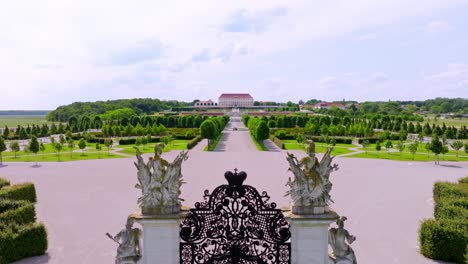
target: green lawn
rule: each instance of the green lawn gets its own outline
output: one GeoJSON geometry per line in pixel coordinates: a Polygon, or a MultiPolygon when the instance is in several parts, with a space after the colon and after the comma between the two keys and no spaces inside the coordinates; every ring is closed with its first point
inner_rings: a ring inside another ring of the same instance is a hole
{"type": "Polygon", "coordinates": [[[54,122],[48,122],[45,118],[45,116],[41,116],[33,115],[30,116],[26,115],[13,115],[9,116],[5,115],[1,115],[3,116],[0,116],[0,127],[3,128],[7,125],[7,126],[11,128],[15,128],[19,125],[24,126],[35,124],[38,125],[47,124],[51,124],[54,122]]]}
{"type": "MultiPolygon", "coordinates": [[[[350,148],[356,147],[352,144],[343,144],[339,143],[334,146],[334,150],[332,151],[332,155],[338,155],[345,154],[353,152],[353,151],[348,148],[350,148]]],[[[305,145],[299,143],[295,140],[282,140],[285,146],[286,151],[287,150],[305,150],[305,145]]],[[[323,143],[315,143],[316,147],[316,152],[319,153],[323,153],[325,152],[327,148],[331,147],[331,145],[323,143]]]]}
{"type": "Polygon", "coordinates": [[[71,157],[69,152],[61,152],[59,156],[55,153],[49,153],[42,155],[38,152],[37,158],[32,154],[25,155],[21,155],[16,158],[13,156],[7,156],[3,155],[3,161],[6,162],[49,162],[77,161],[82,160],[100,159],[117,158],[121,158],[125,156],[116,155],[112,153],[108,154],[107,150],[104,150],[100,152],[85,152],[83,156],[82,153],[74,152],[71,157]]]}
{"type": "MultiPolygon", "coordinates": [[[[410,161],[434,161],[434,155],[432,154],[427,155],[422,153],[416,153],[413,160],[413,154],[406,152],[398,153],[400,152],[388,152],[384,150],[379,152],[375,151],[369,151],[366,153],[360,153],[352,155],[345,157],[356,158],[362,158],[385,159],[391,160],[410,161]]],[[[468,161],[468,156],[465,156],[459,155],[458,159],[455,155],[445,155],[444,157],[440,154],[440,161],[468,161]]]]}
{"type": "Polygon", "coordinates": [[[442,126],[444,122],[446,125],[447,126],[453,126],[459,128],[462,126],[468,126],[468,118],[453,118],[455,119],[449,118],[444,118],[446,119],[439,118],[435,121],[434,119],[435,115],[433,114],[432,114],[425,116],[423,124],[427,122],[428,123],[432,126],[432,124],[435,124],[441,126],[442,126]]]}
{"type": "MultiPolygon", "coordinates": [[[[163,153],[171,150],[186,150],[187,148],[187,144],[190,140],[174,140],[163,149],[163,153]]],[[[125,154],[134,155],[136,154],[136,150],[134,149],[135,145],[131,144],[132,145],[117,145],[116,148],[122,148],[117,152],[125,154]]],[[[157,143],[151,143],[144,146],[139,146],[139,149],[141,153],[154,153],[154,148],[156,144],[157,143]]]]}

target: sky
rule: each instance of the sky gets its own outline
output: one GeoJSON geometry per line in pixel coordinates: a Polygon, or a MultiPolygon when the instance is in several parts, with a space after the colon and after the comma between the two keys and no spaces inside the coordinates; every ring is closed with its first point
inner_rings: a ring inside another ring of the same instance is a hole
{"type": "Polygon", "coordinates": [[[221,93],[249,93],[258,101],[296,102],[302,99],[374,101],[403,100],[423,100],[438,97],[468,97],[468,0],[351,0],[225,1],[89,0],[72,1],[68,0],[4,1],[0,6],[0,110],[54,109],[59,106],[78,101],[92,101],[128,98],[153,98],[188,101],[212,99],[216,101],[221,93]]]}

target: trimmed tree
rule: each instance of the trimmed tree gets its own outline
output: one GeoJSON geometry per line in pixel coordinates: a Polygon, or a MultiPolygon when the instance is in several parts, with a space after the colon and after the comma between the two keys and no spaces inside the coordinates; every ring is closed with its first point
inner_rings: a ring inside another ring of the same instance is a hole
{"type": "Polygon", "coordinates": [[[400,142],[399,140],[396,146],[398,150],[400,153],[400,158],[402,155],[402,153],[405,149],[404,141],[400,140],[400,142]]]}
{"type": "Polygon", "coordinates": [[[389,140],[388,139],[385,145],[385,147],[387,150],[388,156],[389,154],[389,152],[392,147],[393,147],[393,143],[389,140]]]}
{"type": "Polygon", "coordinates": [[[257,124],[255,133],[256,137],[257,140],[263,144],[263,140],[265,140],[269,138],[269,128],[266,122],[262,120],[257,124]]]}
{"type": "Polygon", "coordinates": [[[457,140],[451,143],[453,144],[449,145],[456,151],[456,156],[458,160],[458,154],[459,150],[463,147],[463,141],[459,140],[457,140]]]}
{"type": "Polygon", "coordinates": [[[443,149],[443,147],[442,143],[437,135],[438,134],[434,134],[430,145],[430,149],[434,154],[434,158],[435,164],[439,164],[439,154],[442,153],[443,149]]]}
{"type": "Polygon", "coordinates": [[[102,148],[102,146],[98,143],[96,143],[95,147],[98,153],[98,158],[102,158],[100,156],[102,148]]]}
{"type": "Polygon", "coordinates": [[[361,141],[363,142],[361,143],[365,150],[366,155],[367,154],[367,150],[370,145],[370,142],[367,140],[363,140],[365,141],[361,141]]]}
{"type": "Polygon", "coordinates": [[[42,141],[39,143],[39,149],[42,153],[43,156],[44,153],[46,148],[45,147],[45,146],[42,141]]]}
{"type": "Polygon", "coordinates": [[[380,157],[380,153],[381,149],[380,141],[377,141],[376,143],[376,147],[375,148],[378,153],[379,158],[380,157]]]}
{"type": "Polygon", "coordinates": [[[29,150],[35,154],[36,162],[36,166],[37,164],[37,153],[39,152],[40,148],[40,146],[36,136],[33,135],[29,143],[29,150]]]}
{"type": "Polygon", "coordinates": [[[84,156],[84,149],[85,149],[87,145],[85,139],[83,138],[82,137],[79,141],[78,146],[81,150],[82,151],[81,156],[84,156]]]}
{"type": "Polygon", "coordinates": [[[56,142],[54,145],[54,149],[57,154],[58,160],[59,162],[60,160],[60,153],[63,149],[63,145],[59,142],[56,142]]]}
{"type": "Polygon", "coordinates": [[[105,145],[108,150],[108,155],[110,155],[110,151],[112,148],[113,143],[112,139],[106,139],[104,142],[105,145]]]}
{"type": "Polygon", "coordinates": [[[18,141],[12,141],[10,144],[10,148],[14,153],[14,157],[16,160],[17,156],[17,152],[20,151],[20,147],[18,141]]]}
{"type": "Polygon", "coordinates": [[[70,152],[70,158],[72,158],[73,151],[75,147],[75,145],[74,140],[70,137],[68,138],[67,147],[69,148],[70,152]]]}
{"type": "Polygon", "coordinates": [[[411,144],[409,146],[409,151],[412,153],[413,157],[413,161],[415,158],[415,153],[416,153],[418,148],[418,144],[419,144],[417,140],[416,140],[411,144]]]}
{"type": "Polygon", "coordinates": [[[210,145],[212,140],[214,140],[216,137],[216,131],[215,124],[210,119],[206,119],[208,120],[203,121],[200,126],[201,136],[204,138],[208,139],[208,145],[210,145]]]}
{"type": "Polygon", "coordinates": [[[3,152],[6,150],[6,146],[5,141],[3,138],[3,137],[0,136],[0,165],[2,165],[3,164],[2,153],[3,152]]]}

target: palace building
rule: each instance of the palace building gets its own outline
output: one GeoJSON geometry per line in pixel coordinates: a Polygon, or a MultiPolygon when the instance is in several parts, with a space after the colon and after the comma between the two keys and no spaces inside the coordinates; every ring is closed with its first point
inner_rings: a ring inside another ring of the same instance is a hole
{"type": "Polygon", "coordinates": [[[253,97],[249,94],[245,93],[224,93],[219,97],[219,101],[218,105],[221,107],[249,107],[254,105],[254,101],[253,97]]]}

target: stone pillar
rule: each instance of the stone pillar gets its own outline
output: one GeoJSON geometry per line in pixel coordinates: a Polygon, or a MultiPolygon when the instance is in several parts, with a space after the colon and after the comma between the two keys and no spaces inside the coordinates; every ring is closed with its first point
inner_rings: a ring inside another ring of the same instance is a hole
{"type": "Polygon", "coordinates": [[[140,213],[133,214],[132,216],[142,227],[143,234],[142,257],[138,264],[152,264],[156,263],[175,264],[179,263],[179,258],[180,228],[179,226],[181,221],[185,218],[187,211],[183,210],[179,214],[161,215],[143,215],[140,213]]]}
{"type": "Polygon", "coordinates": [[[334,211],[326,211],[322,214],[317,214],[301,215],[293,214],[290,212],[284,212],[291,226],[291,246],[292,264],[305,264],[309,263],[320,264],[327,264],[331,263],[328,254],[328,232],[330,224],[336,221],[339,217],[334,211]]]}

